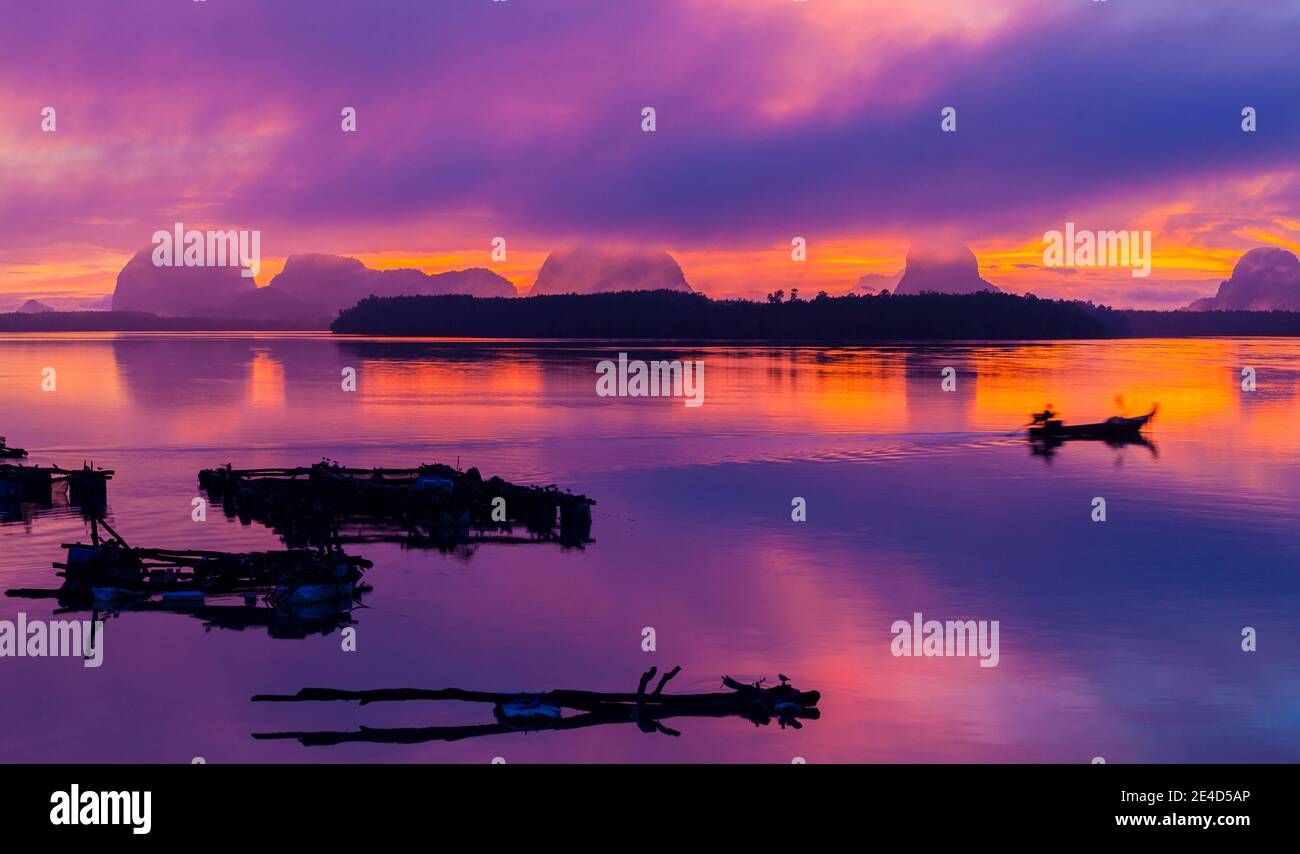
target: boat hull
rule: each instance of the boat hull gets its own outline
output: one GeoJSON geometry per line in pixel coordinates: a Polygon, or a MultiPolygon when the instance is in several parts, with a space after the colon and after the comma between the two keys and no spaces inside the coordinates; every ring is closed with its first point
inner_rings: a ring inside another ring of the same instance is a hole
{"type": "Polygon", "coordinates": [[[1092,439],[1108,439],[1138,436],[1153,416],[1155,412],[1135,418],[1115,418],[1100,423],[1077,425],[1065,425],[1057,421],[1050,421],[1046,425],[1031,427],[1029,433],[1031,439],[1059,439],[1069,438],[1092,439]]]}

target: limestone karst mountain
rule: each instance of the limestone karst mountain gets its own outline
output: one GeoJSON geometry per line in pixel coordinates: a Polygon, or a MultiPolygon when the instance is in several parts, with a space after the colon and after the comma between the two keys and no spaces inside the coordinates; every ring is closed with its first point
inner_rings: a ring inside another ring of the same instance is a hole
{"type": "Polygon", "coordinates": [[[267,288],[311,304],[324,305],[329,313],[334,314],[368,296],[403,296],[461,294],[482,297],[513,297],[517,293],[511,281],[483,267],[428,275],[417,269],[373,270],[355,258],[321,254],[290,255],[283,270],[273,278],[267,288]]]}
{"type": "Polygon", "coordinates": [[[530,292],[531,296],[569,293],[586,294],[625,291],[668,290],[692,292],[680,266],[671,255],[662,251],[577,248],[553,251],[545,261],[530,292]]]}
{"type": "Polygon", "coordinates": [[[1300,311],[1300,261],[1294,253],[1278,247],[1259,247],[1246,252],[1235,266],[1229,279],[1222,282],[1215,296],[1195,300],[1186,308],[1197,311],[1224,310],[1242,310],[1265,311],[1273,310],[1300,311]]]}
{"type": "Polygon", "coordinates": [[[232,266],[154,266],[152,246],[142,249],[133,256],[118,274],[112,304],[113,311],[143,311],[165,316],[221,316],[229,303],[242,294],[255,288],[253,279],[241,275],[241,268],[232,266]]]}
{"type": "Polygon", "coordinates": [[[516,296],[516,290],[510,281],[487,269],[479,268],[430,274],[414,269],[374,270],[354,258],[322,254],[290,255],[283,270],[265,287],[257,288],[251,278],[243,277],[239,268],[226,266],[158,267],[152,263],[152,247],[140,250],[119,273],[111,306],[114,311],[140,311],[166,316],[219,317],[304,321],[321,319],[326,321],[367,296],[387,296],[465,294],[476,296],[516,296]]]}
{"type": "Polygon", "coordinates": [[[998,288],[980,277],[977,258],[972,251],[963,244],[951,242],[915,243],[908,252],[905,271],[893,293],[900,295],[917,294],[927,292],[962,294],[981,292],[999,292],[998,288]]]}

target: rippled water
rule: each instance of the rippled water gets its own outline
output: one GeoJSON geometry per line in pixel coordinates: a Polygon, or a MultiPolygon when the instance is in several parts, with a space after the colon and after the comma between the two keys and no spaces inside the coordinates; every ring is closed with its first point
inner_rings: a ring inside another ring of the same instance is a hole
{"type": "MultiPolygon", "coordinates": [[[[212,512],[203,524],[190,519],[199,468],[307,464],[326,456],[357,467],[458,461],[518,482],[553,483],[597,498],[590,545],[484,545],[447,554],[383,543],[352,547],[375,563],[363,608],[353,611],[358,651],[342,652],[338,628],[293,639],[294,625],[230,629],[185,613],[124,612],[106,619],[104,666],[85,669],[77,659],[0,658],[0,759],[11,761],[491,761],[877,761],[1300,761],[1300,541],[1296,536],[1300,489],[1300,343],[1229,339],[820,348],[725,348],[571,343],[395,341],[275,335],[0,337],[0,434],[32,451],[31,462],[112,467],[108,520],[132,545],[247,550],[278,546],[271,531],[212,512]],[[631,691],[649,665],[683,667],[671,690],[713,691],[722,673],[749,680],[786,674],[800,689],[822,691],[821,716],[797,731],[730,718],[676,719],[677,738],[624,725],[413,744],[351,744],[323,747],[251,739],[251,732],[492,723],[491,707],[466,704],[251,704],[252,693],[290,693],[303,686],[631,691]],[[594,364],[619,352],[705,360],[705,405],[687,409],[680,400],[598,398],[594,364]],[[890,625],[919,611],[928,618],[999,620],[1000,664],[982,669],[975,658],[894,658],[890,625]],[[1150,448],[1078,441],[1037,456],[1018,430],[1048,401],[1070,422],[1113,415],[1117,393],[1131,415],[1160,403],[1150,448]],[[808,521],[791,522],[791,498],[806,498],[808,521]],[[357,392],[340,390],[342,368],[357,368],[357,392]],[[1258,652],[1241,651],[1241,630],[1258,630],[1258,652]],[[1258,390],[1241,391],[1243,366],[1256,368],[1258,390]],[[657,652],[641,651],[643,627],[657,630],[657,652]],[[1107,522],[1091,521],[1093,498],[1107,499],[1107,522]],[[943,368],[957,369],[956,391],[940,390],[943,368]],[[45,367],[56,369],[56,391],[40,388],[45,367]]],[[[51,586],[60,544],[88,537],[83,515],[56,495],[52,507],[0,504],[0,580],[6,588],[51,586]]],[[[50,618],[53,601],[2,598],[0,620],[50,618]]]]}

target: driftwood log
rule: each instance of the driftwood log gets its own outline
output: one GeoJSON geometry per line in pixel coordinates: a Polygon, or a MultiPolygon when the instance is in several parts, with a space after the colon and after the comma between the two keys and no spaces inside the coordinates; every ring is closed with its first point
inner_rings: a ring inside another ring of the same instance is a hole
{"type": "Polygon", "coordinates": [[[662,693],[664,686],[682,670],[678,666],[665,673],[651,692],[646,690],[658,671],[653,666],[641,676],[636,693],[554,690],[535,694],[474,691],[455,688],[439,689],[382,689],[355,691],[308,687],[292,695],[255,694],[253,702],[353,701],[360,703],[418,701],[455,701],[492,704],[497,723],[463,726],[374,729],[363,726],[359,731],[274,732],[252,734],[256,740],[295,739],[307,747],[356,742],[411,744],[434,741],[447,741],[520,731],[567,730],[613,724],[634,723],[644,732],[677,736],[681,733],[662,724],[663,719],[682,717],[742,717],[759,726],[776,720],[781,728],[801,729],[800,719],[818,720],[819,691],[798,691],[783,678],[779,685],[764,687],[764,679],[750,685],[724,676],[725,692],[674,695],[662,693]],[[566,717],[558,714],[561,708],[582,713],[566,717]]]}

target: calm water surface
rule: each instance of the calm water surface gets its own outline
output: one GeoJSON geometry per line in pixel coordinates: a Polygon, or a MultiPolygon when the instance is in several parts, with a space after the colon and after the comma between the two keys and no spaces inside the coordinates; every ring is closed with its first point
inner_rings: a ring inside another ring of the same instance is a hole
{"type": "MultiPolygon", "coordinates": [[[[1000,344],[843,348],[752,348],[368,340],[302,335],[0,337],[0,434],[33,452],[30,462],[112,467],[108,519],[132,545],[241,550],[277,548],[273,533],[211,511],[205,523],[190,521],[200,467],[306,465],[326,456],[357,467],[458,461],[521,483],[554,483],[597,498],[591,544],[567,551],[554,544],[480,545],[446,553],[385,543],[351,547],[375,563],[363,608],[353,611],[358,651],[342,652],[338,627],[293,639],[293,626],[230,628],[184,613],[123,613],[107,618],[104,666],[91,670],[76,659],[0,658],[0,761],[219,762],[254,761],[513,762],[806,761],[1300,761],[1300,342],[1263,339],[1000,344]],[[252,693],[290,693],[304,686],[630,691],[649,665],[684,667],[674,690],[714,690],[722,673],[749,680],[786,673],[799,688],[822,691],[821,718],[796,731],[729,719],[676,719],[677,738],[617,726],[406,745],[347,744],[322,748],[251,739],[251,732],[492,723],[490,707],[465,704],[250,704],[252,693]],[[597,398],[595,363],[619,352],[705,360],[705,404],[696,410],[669,399],[597,398]],[[1117,393],[1133,415],[1160,403],[1151,448],[1082,442],[1036,456],[1018,430],[1047,401],[1073,422],[1113,415],[1117,393]],[[890,625],[918,610],[928,618],[1000,620],[1000,665],[982,669],[975,658],[893,658],[890,625]],[[1259,652],[1240,651],[1242,627],[1258,630],[1259,652]],[[808,522],[790,521],[792,497],[807,499],[808,522]],[[1091,522],[1092,498],[1107,498],[1108,522],[1091,522]],[[1240,390],[1241,367],[1257,369],[1258,391],[1240,390]],[[357,368],[358,391],[340,390],[342,368],[357,368]],[[940,391],[945,366],[957,368],[957,391],[940,391]],[[657,629],[657,652],[640,650],[645,626],[657,629]],[[40,390],[44,367],[57,369],[57,391],[40,390]]],[[[83,516],[56,496],[53,507],[0,505],[0,582],[5,587],[51,587],[60,544],[88,537],[83,516]]],[[[53,601],[1,598],[0,619],[51,617],[53,601]]]]}

